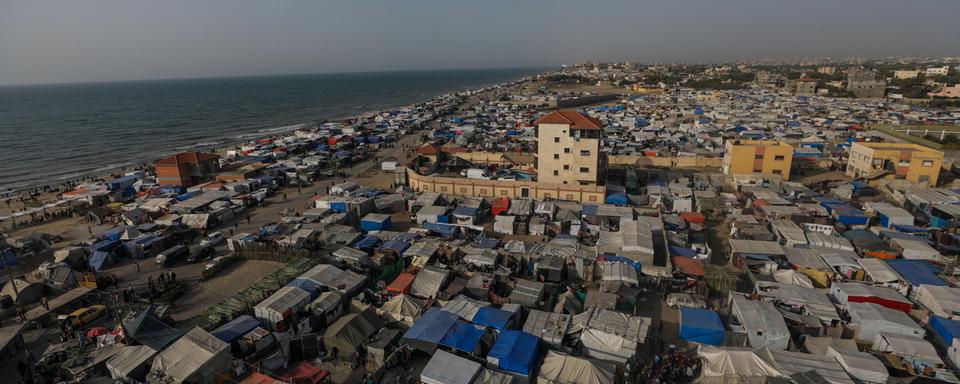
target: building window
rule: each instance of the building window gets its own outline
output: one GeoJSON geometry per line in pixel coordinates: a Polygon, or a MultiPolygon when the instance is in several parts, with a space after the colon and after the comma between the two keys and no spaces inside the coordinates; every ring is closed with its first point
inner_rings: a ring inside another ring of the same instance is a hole
{"type": "Polygon", "coordinates": [[[903,180],[906,179],[906,175],[895,175],[895,179],[903,180]]]}
{"type": "Polygon", "coordinates": [[[508,191],[504,190],[501,191],[501,196],[506,196],[508,195],[508,191]]]}
{"type": "Polygon", "coordinates": [[[559,176],[559,170],[553,170],[553,175],[555,176],[559,176]]]}
{"type": "Polygon", "coordinates": [[[568,170],[570,169],[570,165],[564,165],[563,168],[564,170],[568,170]]]}
{"type": "Polygon", "coordinates": [[[580,153],[581,156],[590,156],[590,151],[588,150],[581,150],[580,153]]]}
{"type": "Polygon", "coordinates": [[[558,154],[554,154],[553,157],[556,161],[557,160],[560,158],[560,155],[558,154]]]}
{"type": "Polygon", "coordinates": [[[564,153],[569,153],[567,154],[571,153],[571,149],[569,148],[564,148],[564,153]]]}
{"type": "Polygon", "coordinates": [[[566,197],[567,200],[574,200],[574,195],[570,194],[567,194],[566,197]]]}
{"type": "Polygon", "coordinates": [[[922,163],[922,167],[932,167],[934,163],[932,160],[924,160],[922,163]]]}
{"type": "Polygon", "coordinates": [[[776,156],[775,157],[775,161],[781,161],[785,160],[785,157],[782,155],[778,155],[776,156]]]}
{"type": "Polygon", "coordinates": [[[755,155],[755,160],[762,160],[764,157],[764,155],[755,155]]]}
{"type": "Polygon", "coordinates": [[[782,175],[782,170],[772,170],[773,174],[780,175],[782,175]]]}
{"type": "Polygon", "coordinates": [[[762,169],[753,169],[753,172],[756,173],[762,173],[762,169]]]}
{"type": "Polygon", "coordinates": [[[910,165],[910,161],[908,160],[900,160],[898,164],[898,166],[908,166],[910,165]]]}
{"type": "Polygon", "coordinates": [[[582,173],[588,173],[590,171],[588,167],[580,167],[579,170],[582,173]]]}
{"type": "Polygon", "coordinates": [[[559,137],[555,137],[554,140],[555,143],[559,143],[560,142],[560,138],[559,137]]]}
{"type": "Polygon", "coordinates": [[[580,180],[579,185],[590,185],[590,182],[585,181],[581,181],[580,180]]]}
{"type": "Polygon", "coordinates": [[[918,182],[927,182],[927,184],[930,180],[930,176],[926,175],[922,175],[918,177],[918,182]]]}

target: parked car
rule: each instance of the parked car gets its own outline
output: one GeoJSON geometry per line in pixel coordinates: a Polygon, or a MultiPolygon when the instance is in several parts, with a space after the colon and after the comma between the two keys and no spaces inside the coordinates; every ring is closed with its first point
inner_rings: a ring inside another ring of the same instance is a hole
{"type": "Polygon", "coordinates": [[[677,309],[681,306],[689,307],[706,309],[706,304],[703,300],[686,293],[672,293],[667,296],[666,302],[669,307],[677,309]]]}
{"type": "Polygon", "coordinates": [[[106,306],[102,305],[95,305],[88,307],[79,309],[63,317],[75,326],[84,325],[88,325],[106,312],[106,306]]]}
{"type": "Polygon", "coordinates": [[[470,168],[460,172],[460,175],[470,179],[488,180],[491,178],[491,174],[487,171],[483,169],[475,168],[470,168]]]}
{"type": "Polygon", "coordinates": [[[163,267],[169,267],[188,257],[190,253],[188,248],[183,245],[177,245],[162,252],[157,256],[155,260],[157,264],[163,267]]]}
{"type": "Polygon", "coordinates": [[[215,231],[207,235],[201,242],[201,244],[210,246],[214,246],[223,241],[224,239],[223,233],[219,231],[215,231]]]}
{"type": "Polygon", "coordinates": [[[189,254],[186,260],[188,263],[192,263],[206,259],[210,256],[214,254],[215,250],[211,244],[207,243],[200,243],[189,247],[189,254]]]}

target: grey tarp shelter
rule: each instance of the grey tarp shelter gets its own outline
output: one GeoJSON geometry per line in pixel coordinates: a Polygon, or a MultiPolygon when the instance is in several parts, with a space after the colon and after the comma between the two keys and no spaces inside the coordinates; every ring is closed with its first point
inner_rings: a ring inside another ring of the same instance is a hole
{"type": "Polygon", "coordinates": [[[151,347],[144,345],[131,346],[123,347],[123,349],[106,362],[106,366],[112,378],[117,380],[136,381],[143,381],[148,371],[149,364],[158,352],[151,347]]]}
{"type": "Polygon", "coordinates": [[[336,357],[343,360],[349,360],[355,357],[358,348],[362,348],[362,344],[370,337],[387,324],[371,310],[367,309],[359,313],[353,313],[345,315],[332,324],[324,333],[323,340],[328,352],[332,353],[334,347],[337,351],[336,357]]]}
{"type": "Polygon", "coordinates": [[[219,339],[198,327],[194,327],[185,335],[160,353],[154,358],[148,380],[151,384],[195,382],[202,383],[216,382],[218,377],[229,372],[234,367],[229,344],[219,339]]]}

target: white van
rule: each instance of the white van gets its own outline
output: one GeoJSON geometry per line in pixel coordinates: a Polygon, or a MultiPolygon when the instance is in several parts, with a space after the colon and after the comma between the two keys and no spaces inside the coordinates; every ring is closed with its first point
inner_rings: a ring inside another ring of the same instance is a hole
{"type": "Polygon", "coordinates": [[[460,175],[465,177],[469,179],[474,179],[487,180],[491,179],[490,173],[483,169],[472,168],[462,171],[461,171],[460,175]]]}
{"type": "Polygon", "coordinates": [[[383,161],[381,165],[381,170],[384,171],[395,171],[398,167],[398,162],[394,161],[383,161]]]}

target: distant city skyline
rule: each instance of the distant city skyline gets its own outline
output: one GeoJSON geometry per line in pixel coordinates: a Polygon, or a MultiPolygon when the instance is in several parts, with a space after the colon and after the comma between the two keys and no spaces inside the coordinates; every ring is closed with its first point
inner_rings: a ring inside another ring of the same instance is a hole
{"type": "Polygon", "coordinates": [[[765,0],[734,0],[726,2],[679,0],[667,2],[612,0],[593,2],[555,0],[456,2],[433,0],[402,2],[383,0],[278,1],[234,0],[135,2],[119,0],[51,1],[7,0],[0,4],[0,85],[293,74],[444,69],[552,67],[586,61],[695,62],[826,57],[959,56],[960,26],[954,19],[960,12],[960,0],[925,0],[914,2],[871,0],[780,2],[765,0]]]}

